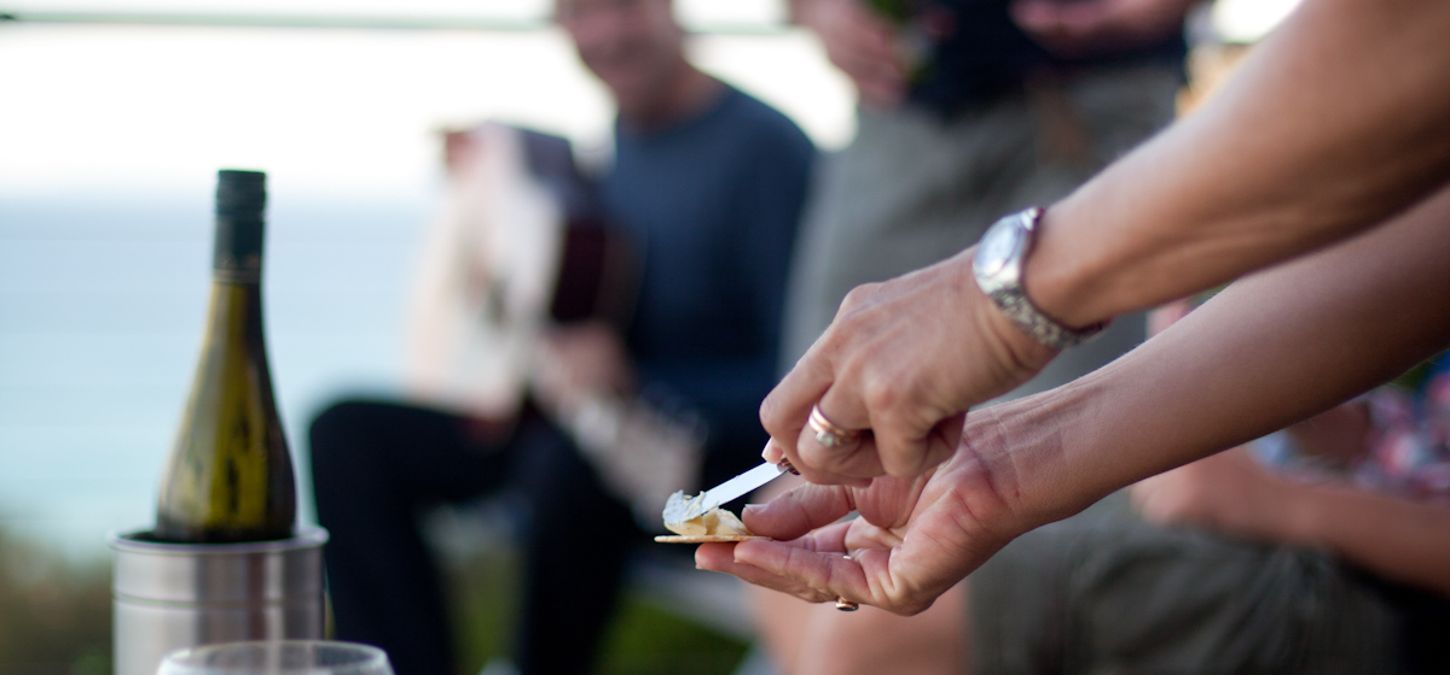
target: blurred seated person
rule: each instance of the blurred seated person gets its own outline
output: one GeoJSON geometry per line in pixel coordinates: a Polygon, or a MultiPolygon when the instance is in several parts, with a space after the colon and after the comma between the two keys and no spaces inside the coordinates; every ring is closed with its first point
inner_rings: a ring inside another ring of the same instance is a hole
{"type": "Polygon", "coordinates": [[[765,439],[756,408],[775,380],[782,286],[815,150],[799,129],[779,112],[694,68],[683,56],[684,36],[668,0],[559,0],[554,10],[584,63],[603,83],[617,106],[613,160],[598,182],[599,223],[637,263],[623,275],[607,253],[600,282],[583,290],[633,287],[625,313],[606,300],[604,310],[559,317],[561,286],[579,286],[571,248],[581,225],[565,226],[572,198],[540,163],[547,141],[494,126],[451,138],[449,198],[422,274],[409,365],[412,394],[404,401],[342,401],[321,413],[311,426],[313,480],[319,521],[332,533],[326,558],[338,638],[376,644],[388,650],[399,675],[457,674],[442,584],[418,526],[433,507],[466,504],[512,486],[527,501],[521,609],[513,657],[522,673],[589,672],[614,607],[627,554],[658,528],[660,508],[669,491],[709,486],[757,464],[765,439]]]}
{"type": "MultiPolygon", "coordinates": [[[[1263,439],[1148,479],[1068,519],[1019,537],[919,616],[903,617],[868,607],[849,617],[775,592],[756,590],[757,612],[781,673],[1000,673],[1123,672],[1166,673],[1450,673],[1450,651],[1442,643],[1450,621],[1450,569],[1436,568],[1424,547],[1445,545],[1450,527],[1450,357],[1442,355],[1387,386],[1263,439]]],[[[1188,311],[1180,302],[1150,315],[1150,332],[1157,332],[1188,311]]]]}

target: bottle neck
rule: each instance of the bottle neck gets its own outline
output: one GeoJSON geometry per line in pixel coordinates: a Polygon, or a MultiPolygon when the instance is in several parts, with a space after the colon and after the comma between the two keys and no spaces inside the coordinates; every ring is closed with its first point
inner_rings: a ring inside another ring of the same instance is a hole
{"type": "Polygon", "coordinates": [[[218,214],[216,221],[216,231],[213,264],[213,277],[215,282],[258,285],[261,277],[264,224],[259,213],[254,217],[226,216],[218,214]]]}
{"type": "Polygon", "coordinates": [[[253,281],[238,281],[229,273],[219,272],[214,275],[210,296],[206,329],[209,341],[215,346],[225,345],[229,348],[242,348],[249,352],[259,352],[264,349],[262,341],[263,331],[260,285],[253,281]]]}

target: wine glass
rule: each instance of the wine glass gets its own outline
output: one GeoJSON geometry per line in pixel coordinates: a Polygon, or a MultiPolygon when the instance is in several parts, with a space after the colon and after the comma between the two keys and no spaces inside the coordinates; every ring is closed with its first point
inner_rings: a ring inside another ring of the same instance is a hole
{"type": "Polygon", "coordinates": [[[226,643],[189,648],[170,653],[163,661],[157,675],[395,675],[385,653],[374,647],[353,643],[306,640],[226,643]]]}

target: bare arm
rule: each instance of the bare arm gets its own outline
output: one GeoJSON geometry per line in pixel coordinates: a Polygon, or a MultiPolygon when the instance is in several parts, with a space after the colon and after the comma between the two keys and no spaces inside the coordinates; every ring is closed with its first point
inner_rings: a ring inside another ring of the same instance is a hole
{"type": "Polygon", "coordinates": [[[1145,519],[1158,523],[1194,525],[1233,536],[1274,543],[1327,549],[1379,576],[1450,595],[1450,536],[1450,504],[1418,502],[1341,483],[1309,483],[1281,476],[1266,468],[1242,448],[1200,460],[1132,486],[1133,501],[1145,519]]]}
{"type": "MultiPolygon", "coordinates": [[[[1048,211],[1040,241],[1027,260],[1025,284],[1028,295],[1049,314],[1072,325],[1086,325],[1122,312],[1162,304],[1350,237],[1400,213],[1450,181],[1450,88],[1443,85],[1450,68],[1450,4],[1440,0],[1310,0],[1242,66],[1241,76],[1199,112],[1120,161],[1048,211]]],[[[771,435],[770,458],[785,456],[812,481],[842,483],[880,475],[915,476],[954,453],[964,411],[1025,381],[1054,356],[1004,317],[978,290],[972,278],[970,250],[926,269],[878,284],[862,285],[847,296],[834,322],[763,403],[761,420],[771,435]],[[846,448],[824,448],[805,424],[814,405],[839,427],[874,431],[846,448]]],[[[1346,352],[1334,355],[1361,382],[1361,367],[1384,367],[1346,352]]],[[[1294,292],[1275,290],[1277,299],[1298,302],[1294,292]]],[[[1256,419],[1261,425],[1294,418],[1288,410],[1276,420],[1256,419]]]]}
{"type": "MultiPolygon", "coordinates": [[[[1450,275],[1445,272],[1450,235],[1450,187],[1393,222],[1365,236],[1240,281],[1124,358],[1072,384],[969,414],[958,452],[914,478],[877,477],[866,487],[810,485],[743,514],[751,530],[781,540],[702,546],[695,559],[702,568],[722,571],[817,602],[839,596],[902,613],[917,613],[1018,534],[1077,512],[1115,489],[1262,435],[1327,408],[1398,373],[1450,342],[1450,275]],[[852,510],[862,514],[858,520],[837,522],[852,510]]],[[[1363,512],[1365,528],[1386,512],[1363,512]]],[[[1365,549],[1325,538],[1325,543],[1360,552],[1365,549]]]]}
{"type": "Polygon", "coordinates": [[[1202,109],[1119,162],[1048,211],[1044,233],[1029,261],[1026,278],[1030,294],[1048,314],[1073,325],[1086,325],[1125,311],[1148,307],[1231,280],[1237,276],[1350,235],[1387,218],[1441,185],[1450,175],[1450,90],[1444,83],[1450,68],[1450,4],[1439,0],[1309,0],[1246,59],[1235,78],[1202,109]]]}
{"type": "Polygon", "coordinates": [[[1450,274],[1445,273],[1450,247],[1450,190],[1449,186],[1389,225],[1365,236],[1240,281],[1126,357],[1074,383],[1043,394],[993,408],[969,419],[968,438],[978,432],[1003,439],[1006,450],[992,460],[1014,487],[1004,493],[1017,511],[1036,524],[1072,513],[1114,489],[1289,425],[1398,374],[1450,342],[1450,274]]]}
{"type": "Polygon", "coordinates": [[[863,103],[879,108],[890,109],[900,104],[905,94],[906,85],[905,66],[894,44],[895,36],[892,26],[873,11],[866,3],[859,0],[789,0],[790,19],[811,31],[820,39],[829,60],[851,79],[855,85],[863,103]]]}
{"type": "Polygon", "coordinates": [[[1341,485],[1299,486],[1297,496],[1291,501],[1293,517],[1290,541],[1329,548],[1351,561],[1388,578],[1450,595],[1450,521],[1450,504],[1414,502],[1341,485]]]}

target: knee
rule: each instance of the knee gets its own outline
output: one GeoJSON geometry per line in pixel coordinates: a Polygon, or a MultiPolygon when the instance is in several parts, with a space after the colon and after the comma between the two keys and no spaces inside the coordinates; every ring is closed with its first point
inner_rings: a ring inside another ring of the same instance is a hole
{"type": "Polygon", "coordinates": [[[349,467],[355,467],[366,451],[366,440],[369,435],[368,427],[374,416],[369,412],[374,406],[368,403],[348,400],[332,404],[314,417],[309,427],[309,456],[314,484],[328,483],[330,478],[349,467]]]}

